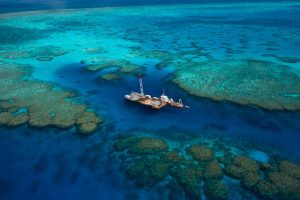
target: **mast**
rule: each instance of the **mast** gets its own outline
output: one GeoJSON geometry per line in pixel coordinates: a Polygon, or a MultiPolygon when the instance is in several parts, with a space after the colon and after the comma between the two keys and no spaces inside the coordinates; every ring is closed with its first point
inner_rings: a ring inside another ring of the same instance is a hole
{"type": "Polygon", "coordinates": [[[183,99],[179,99],[179,104],[182,105],[183,105],[182,100],[183,99]]]}
{"type": "Polygon", "coordinates": [[[140,91],[142,96],[144,96],[143,86],[142,79],[141,75],[140,74],[139,79],[140,91]]]}

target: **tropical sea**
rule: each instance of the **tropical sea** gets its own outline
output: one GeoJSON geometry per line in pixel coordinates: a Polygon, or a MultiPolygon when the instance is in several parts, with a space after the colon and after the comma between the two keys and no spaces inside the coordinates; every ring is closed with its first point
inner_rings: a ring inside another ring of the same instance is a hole
{"type": "Polygon", "coordinates": [[[300,2],[244,2],[176,4],[127,6],[123,4],[112,7],[70,9],[4,13],[0,15],[0,53],[1,77],[0,114],[12,109],[4,104],[12,99],[18,103],[13,113],[17,116],[21,111],[29,114],[22,123],[13,125],[2,115],[0,130],[0,199],[266,199],[299,199],[300,187],[300,111],[299,87],[300,73],[300,2]],[[66,102],[87,106],[86,111],[94,113],[101,119],[96,128],[86,134],[78,131],[80,124],[78,114],[74,115],[76,125],[58,125],[52,122],[45,126],[36,125],[46,116],[39,114],[35,122],[31,116],[39,110],[53,110],[63,114],[62,121],[72,114],[73,106],[67,112],[56,94],[67,91],[75,94],[66,102]],[[133,91],[139,92],[138,75],[143,77],[144,90],[146,94],[159,97],[163,91],[175,100],[181,99],[189,108],[179,109],[168,107],[157,110],[125,100],[123,96],[133,91]],[[220,99],[216,100],[209,94],[214,94],[215,82],[198,86],[196,80],[188,86],[191,74],[181,75],[182,71],[197,70],[203,65],[207,65],[218,60],[225,66],[221,72],[209,73],[206,77],[217,77],[216,81],[225,77],[220,99]],[[220,166],[222,173],[215,179],[206,178],[204,170],[199,177],[176,170],[189,168],[205,169],[209,161],[220,166]],[[208,160],[199,160],[198,152],[194,153],[188,148],[195,144],[208,147],[199,153],[214,151],[208,160]],[[226,66],[238,61],[244,61],[236,67],[244,66],[248,73],[235,73],[226,77],[226,66]],[[50,86],[46,93],[52,93],[56,97],[48,101],[40,95],[38,101],[31,95],[44,89],[38,84],[50,86]],[[255,81],[262,83],[261,88],[267,88],[254,97],[262,101],[251,101],[253,94],[241,92],[255,86],[255,81]],[[167,162],[161,158],[170,151],[178,153],[186,162],[167,162]],[[210,189],[212,183],[222,184],[219,194],[214,194],[210,189]],[[142,170],[128,171],[142,159],[142,170]],[[246,178],[251,172],[259,177],[252,183],[246,178]],[[251,79],[257,71],[251,71],[257,66],[261,74],[257,80],[251,79]],[[261,182],[271,184],[269,191],[262,190],[261,182]],[[233,166],[239,169],[239,176],[228,169],[233,166]],[[246,87],[237,91],[242,96],[233,96],[241,84],[246,87]],[[27,73],[23,76],[10,78],[11,74],[27,73]],[[166,165],[155,168],[157,159],[166,165]],[[197,85],[197,91],[207,88],[202,94],[192,91],[197,85]],[[133,140],[124,140],[128,135],[137,137],[133,140]],[[236,156],[244,156],[241,162],[235,160],[236,156]],[[293,164],[283,167],[282,160],[293,164]],[[118,141],[125,145],[118,149],[118,141]],[[157,178],[157,170],[164,175],[157,178]],[[270,71],[271,75],[265,74],[265,68],[270,71]],[[12,91],[19,91],[10,98],[12,91]],[[231,77],[227,86],[226,78],[231,77]],[[297,171],[291,175],[288,171],[297,171]],[[271,165],[267,170],[266,163],[271,165]]]}

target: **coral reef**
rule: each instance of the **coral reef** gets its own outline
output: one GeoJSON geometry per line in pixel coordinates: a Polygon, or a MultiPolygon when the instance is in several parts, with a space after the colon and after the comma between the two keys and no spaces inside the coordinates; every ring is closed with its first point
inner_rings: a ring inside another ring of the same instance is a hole
{"type": "Polygon", "coordinates": [[[259,194],[260,195],[264,198],[271,199],[277,196],[278,192],[276,187],[271,183],[268,181],[262,181],[257,184],[257,190],[259,194]]]}
{"type": "Polygon", "coordinates": [[[90,48],[86,48],[85,47],[84,52],[91,54],[105,53],[108,52],[104,49],[100,47],[93,47],[95,48],[92,47],[90,48]]]}
{"type": "Polygon", "coordinates": [[[274,185],[278,191],[278,193],[282,198],[287,199],[299,199],[300,197],[300,182],[299,180],[289,176],[286,174],[282,172],[272,172],[268,174],[268,177],[272,184],[274,184],[274,185]]]}
{"type": "Polygon", "coordinates": [[[179,164],[183,162],[184,158],[178,154],[179,153],[175,151],[172,151],[164,153],[161,157],[161,160],[165,162],[175,164],[179,164]]]}
{"type": "Polygon", "coordinates": [[[160,139],[156,138],[144,137],[140,137],[132,135],[125,135],[125,136],[118,137],[120,138],[114,143],[114,148],[115,150],[120,151],[127,149],[129,154],[148,154],[166,151],[169,148],[167,143],[164,141],[160,139]]]}
{"type": "Polygon", "coordinates": [[[278,167],[281,172],[288,174],[288,175],[297,179],[300,179],[300,166],[299,166],[294,163],[284,160],[283,160],[279,162],[279,166],[278,167]]]}
{"type": "Polygon", "coordinates": [[[202,169],[196,166],[192,166],[194,165],[181,168],[183,167],[177,167],[172,169],[170,173],[186,191],[187,195],[193,199],[199,199],[201,194],[200,191],[200,185],[202,174],[202,169]]]}
{"type": "Polygon", "coordinates": [[[206,54],[195,49],[191,50],[182,50],[174,52],[164,51],[166,50],[160,50],[154,49],[148,50],[138,47],[132,47],[130,52],[128,56],[131,57],[141,57],[151,59],[156,59],[160,61],[161,62],[157,63],[155,67],[158,69],[162,69],[170,66],[174,66],[179,67],[182,63],[186,62],[190,62],[193,57],[197,58],[198,57],[207,56],[206,54]]]}
{"type": "Polygon", "coordinates": [[[231,164],[227,166],[226,166],[225,170],[224,168],[226,174],[235,178],[239,178],[237,179],[243,178],[241,177],[245,174],[244,173],[243,169],[235,165],[231,165],[231,164]]]}
{"type": "Polygon", "coordinates": [[[129,146],[128,153],[135,154],[144,154],[160,152],[167,150],[168,150],[168,145],[162,140],[156,138],[152,138],[142,137],[144,138],[139,138],[136,143],[133,143],[130,147],[129,146]]]}
{"type": "Polygon", "coordinates": [[[40,57],[36,59],[39,61],[50,61],[54,59],[51,57],[40,57]]]}
{"type": "Polygon", "coordinates": [[[126,60],[122,59],[118,59],[98,57],[95,57],[85,61],[83,61],[87,64],[85,68],[89,71],[99,71],[106,68],[115,67],[119,68],[126,67],[126,66],[132,64],[126,60]]]}
{"type": "Polygon", "coordinates": [[[7,126],[16,126],[26,123],[28,120],[28,115],[25,113],[22,113],[18,114],[14,116],[13,115],[11,119],[7,121],[7,126]]]}
{"type": "Polygon", "coordinates": [[[117,73],[109,73],[107,74],[101,75],[101,79],[105,81],[109,81],[116,80],[120,79],[122,77],[117,73]]]}
{"type": "Polygon", "coordinates": [[[143,70],[141,66],[134,64],[124,59],[107,58],[99,57],[100,58],[96,57],[82,62],[86,64],[85,68],[89,71],[91,72],[95,72],[100,71],[104,69],[112,69],[112,72],[105,73],[101,75],[101,79],[107,81],[119,79],[127,75],[136,75],[140,74],[143,70]]]}
{"type": "Polygon", "coordinates": [[[76,123],[79,127],[79,132],[84,133],[89,133],[95,130],[96,129],[98,124],[99,124],[100,120],[94,112],[85,111],[87,112],[83,112],[80,116],[77,117],[76,122],[76,123]]]}
{"type": "Polygon", "coordinates": [[[205,167],[203,173],[204,178],[207,179],[217,179],[222,177],[223,176],[223,172],[222,169],[219,164],[215,161],[212,161],[208,163],[205,167]]]}
{"type": "Polygon", "coordinates": [[[43,46],[45,47],[41,47],[36,50],[36,54],[38,54],[34,56],[37,57],[37,60],[42,61],[46,61],[51,60],[56,57],[64,55],[68,53],[67,51],[63,50],[59,47],[53,46],[43,46]]]}
{"type": "Polygon", "coordinates": [[[264,171],[269,171],[273,170],[273,166],[269,163],[263,163],[260,165],[260,169],[264,171]]]}
{"type": "Polygon", "coordinates": [[[256,161],[249,158],[245,156],[238,156],[234,158],[233,163],[241,168],[246,171],[257,172],[259,168],[259,166],[257,162],[256,161]]]}
{"type": "Polygon", "coordinates": [[[130,165],[126,170],[129,177],[133,179],[137,185],[142,186],[150,186],[156,184],[165,179],[168,174],[175,178],[178,182],[185,190],[187,195],[193,198],[200,198],[200,183],[202,175],[202,168],[199,166],[192,163],[194,162],[185,162],[185,158],[181,156],[175,151],[168,151],[168,144],[163,140],[155,138],[147,137],[140,137],[133,135],[126,135],[118,138],[114,145],[114,149],[119,152],[127,149],[127,153],[130,155],[134,155],[138,156],[130,165]]]}
{"type": "Polygon", "coordinates": [[[271,169],[267,174],[267,178],[266,180],[261,182],[257,185],[257,189],[260,195],[264,197],[272,199],[272,198],[276,197],[282,199],[299,199],[300,197],[300,179],[299,181],[300,173],[300,166],[294,163],[284,160],[282,160],[277,163],[278,169],[274,166],[272,171],[271,169]]]}
{"type": "MultiPolygon", "coordinates": [[[[84,94],[88,101],[99,101],[99,105],[117,105],[111,113],[108,107],[106,113],[116,119],[104,127],[105,136],[97,135],[84,141],[77,141],[79,151],[74,152],[66,159],[62,159],[72,146],[62,142],[58,152],[55,148],[47,148],[47,152],[34,148],[23,156],[15,156],[18,149],[10,151],[8,144],[8,152],[3,151],[2,163],[10,170],[2,170],[4,176],[6,171],[13,172],[15,168],[9,156],[13,155],[16,161],[24,159],[32,152],[43,158],[47,158],[46,166],[54,160],[55,164],[26,182],[26,172],[31,163],[26,161],[23,172],[7,173],[4,181],[0,179],[1,190],[8,194],[2,199],[16,199],[12,192],[21,189],[20,197],[25,192],[32,181],[38,185],[27,198],[40,196],[50,184],[43,184],[43,177],[50,178],[53,171],[57,180],[67,179],[58,187],[54,186],[55,191],[65,191],[60,196],[91,198],[96,197],[121,197],[124,193],[124,199],[152,198],[166,199],[170,184],[191,198],[200,199],[208,199],[245,198],[246,193],[261,195],[257,198],[284,199],[299,199],[299,166],[289,161],[274,160],[275,151],[264,161],[251,157],[244,147],[239,146],[242,139],[258,137],[268,146],[280,147],[292,141],[299,127],[296,122],[298,114],[284,113],[250,112],[221,105],[215,107],[209,103],[202,106],[196,106],[196,100],[190,99],[190,104],[195,112],[183,111],[181,116],[169,114],[167,109],[159,114],[138,109],[138,113],[147,115],[139,125],[135,110],[127,116],[119,116],[118,111],[126,114],[127,109],[119,109],[119,101],[109,102],[104,97],[107,91],[117,94],[116,89],[119,85],[121,94],[135,85],[126,88],[131,79],[121,82],[126,84],[103,84],[103,91],[99,92],[93,77],[109,82],[140,73],[143,69],[143,64],[148,67],[146,76],[155,76],[157,71],[151,66],[164,70],[152,80],[166,82],[172,77],[173,69],[177,70],[173,80],[184,89],[197,96],[234,102],[245,105],[254,105],[269,109],[299,110],[299,79],[290,69],[299,70],[300,58],[297,54],[300,38],[298,16],[294,15],[299,9],[299,3],[246,4],[210,5],[190,5],[117,8],[86,9],[7,14],[1,16],[0,35],[0,74],[0,124],[7,126],[16,126],[24,123],[36,127],[54,126],[61,128],[77,127],[79,132],[90,132],[96,129],[100,117],[75,99],[81,99],[68,91],[46,82],[32,80],[30,67],[9,66],[4,61],[15,59],[23,63],[30,63],[38,67],[35,75],[46,80],[58,81],[70,86],[75,86],[84,94]],[[225,142],[215,145],[205,140],[206,134],[196,132],[190,133],[184,132],[198,128],[216,128],[227,131],[237,144],[236,149],[227,147],[233,145],[225,142]],[[256,57],[263,53],[273,53],[272,61],[289,63],[288,66],[263,61],[249,60],[224,60],[204,62],[214,57],[221,59],[230,57],[238,59],[256,57]],[[113,151],[108,147],[113,137],[123,130],[135,131],[144,129],[151,130],[156,123],[162,123],[153,129],[158,133],[140,133],[120,137],[115,141],[113,151]],[[124,182],[120,183],[118,170],[126,171],[128,177],[138,185],[147,188],[134,194],[132,184],[125,188],[124,182]],[[175,124],[181,118],[185,120],[194,117],[190,124],[175,124]],[[68,161],[72,163],[80,154],[79,165],[69,166],[68,161]],[[107,191],[100,189],[89,192],[101,184],[105,184],[107,191]],[[245,133],[234,135],[230,131],[241,131],[249,126],[245,133]],[[82,73],[78,70],[79,65],[92,73],[82,73]],[[80,174],[68,180],[80,167],[80,174]],[[279,11],[285,19],[274,17],[279,11]],[[158,194],[152,195],[151,189],[160,190],[158,194]],[[243,196],[233,196],[241,191],[246,191],[243,196]],[[19,177],[24,177],[24,181],[14,181],[19,177]],[[197,113],[202,121],[197,124],[197,113]],[[66,52],[70,50],[70,55],[62,57],[66,52]],[[287,136],[285,141],[277,140],[287,136]],[[50,44],[58,46],[38,46],[50,44]],[[206,119],[204,114],[212,114],[206,119]],[[80,59],[86,59],[79,64],[80,59]],[[119,159],[114,164],[113,159],[119,159]],[[150,120],[154,118],[163,120],[150,120]],[[122,166],[116,167],[116,163],[122,166]]],[[[61,137],[41,138],[27,137],[25,142],[34,147],[41,143],[46,148],[49,140],[60,143],[61,137]]],[[[153,93],[160,89],[157,83],[150,84],[153,93]]],[[[295,143],[283,149],[292,152],[295,143]]],[[[14,138],[6,137],[2,141],[14,142],[14,138]]],[[[49,3],[54,7],[69,6],[49,3]]],[[[48,1],[41,1],[41,7],[45,6],[48,1]]],[[[176,93],[176,88],[170,88],[172,92],[176,93]]],[[[17,143],[21,138],[16,134],[17,143]]],[[[27,5],[29,0],[21,1],[27,5]]]]}
{"type": "Polygon", "coordinates": [[[128,166],[127,172],[128,176],[135,179],[137,185],[140,186],[150,186],[155,184],[159,182],[165,178],[167,176],[168,172],[169,165],[167,163],[163,163],[156,159],[146,158],[135,161],[132,165],[128,166]]]}
{"type": "Polygon", "coordinates": [[[265,61],[251,60],[214,60],[206,62],[188,62],[177,68],[173,82],[186,91],[197,96],[210,98],[216,100],[224,100],[233,102],[244,105],[255,105],[263,108],[280,110],[284,109],[289,110],[300,110],[300,95],[296,95],[300,93],[300,78],[287,66],[265,61]],[[242,82],[239,77],[243,77],[242,82]]]}
{"type": "Polygon", "coordinates": [[[32,55],[30,54],[32,53],[27,51],[21,50],[17,51],[4,51],[0,52],[0,56],[3,58],[8,59],[26,58],[31,58],[32,55]]]}
{"type": "Polygon", "coordinates": [[[242,179],[242,183],[246,188],[250,188],[254,187],[257,183],[261,181],[261,178],[259,174],[258,173],[254,173],[252,172],[250,173],[245,173],[245,175],[243,175],[242,179]]]}
{"type": "Polygon", "coordinates": [[[123,135],[125,136],[120,136],[116,142],[114,144],[114,149],[118,151],[120,151],[124,150],[128,148],[133,144],[137,142],[139,138],[137,136],[133,135],[123,135]]]}
{"type": "Polygon", "coordinates": [[[255,186],[261,179],[259,174],[258,173],[259,169],[259,165],[256,161],[249,158],[245,156],[236,156],[231,163],[227,164],[225,168],[225,172],[232,177],[240,179],[243,185],[247,188],[251,188],[255,186]]]}
{"type": "Polygon", "coordinates": [[[160,162],[158,159],[151,167],[151,171],[150,171],[152,175],[156,181],[160,181],[164,179],[167,175],[168,173],[169,165],[168,163],[160,162]]]}
{"type": "Polygon", "coordinates": [[[73,94],[66,91],[54,88],[55,87],[45,82],[23,79],[31,75],[31,67],[27,65],[20,65],[9,63],[2,63],[0,70],[0,82],[2,87],[0,89],[1,94],[0,101],[0,124],[10,126],[20,125],[27,122],[30,126],[37,127],[54,126],[60,128],[69,128],[77,125],[79,131],[83,133],[89,133],[95,130],[101,120],[95,113],[87,111],[87,109],[85,105],[72,101],[73,94]],[[24,109],[24,112],[16,112],[20,109],[24,109]]]}
{"type": "Polygon", "coordinates": [[[277,165],[273,166],[269,164],[267,168],[261,168],[267,172],[267,176],[264,180],[259,173],[259,166],[257,162],[248,158],[244,156],[237,156],[232,163],[228,164],[225,168],[226,173],[231,176],[240,179],[243,186],[253,191],[257,191],[262,197],[271,199],[275,198],[292,199],[296,199],[300,197],[300,191],[299,170],[299,166],[293,163],[286,161],[280,161],[277,165]],[[278,165],[278,170],[276,169],[278,165]]]}
{"type": "Polygon", "coordinates": [[[214,155],[213,151],[209,148],[205,146],[199,145],[192,145],[186,149],[187,154],[191,155],[195,160],[202,161],[209,161],[213,159],[214,155]]]}
{"type": "Polygon", "coordinates": [[[143,161],[144,160],[139,160],[137,161],[136,161],[131,165],[127,168],[127,173],[129,177],[134,178],[139,178],[140,176],[144,171],[145,165],[143,161]]]}
{"type": "Polygon", "coordinates": [[[174,60],[175,57],[176,56],[171,53],[167,51],[159,50],[146,50],[139,47],[131,47],[131,51],[129,53],[129,57],[140,57],[156,59],[165,61],[169,61],[174,60]]]}
{"type": "Polygon", "coordinates": [[[44,30],[40,30],[28,28],[23,28],[11,26],[5,26],[1,25],[0,28],[1,29],[0,36],[0,44],[4,44],[8,45],[13,44],[19,44],[35,40],[41,39],[46,37],[50,34],[49,31],[44,30]]]}
{"type": "Polygon", "coordinates": [[[161,183],[174,184],[174,179],[176,186],[181,188],[189,199],[200,199],[204,193],[207,199],[226,199],[231,198],[230,193],[229,186],[223,177],[223,173],[240,181],[240,186],[260,197],[268,199],[299,199],[300,191],[300,187],[299,172],[300,166],[294,163],[284,160],[274,161],[267,163],[260,163],[245,155],[235,155],[228,152],[234,146],[218,141],[213,143],[213,148],[208,147],[209,143],[202,142],[181,149],[169,150],[170,146],[167,141],[153,137],[130,134],[131,135],[123,135],[118,137],[114,144],[115,153],[119,154],[118,158],[120,158],[126,167],[126,172],[129,178],[134,180],[135,184],[141,187],[150,186],[154,186],[161,183]],[[214,157],[214,151],[217,154],[221,150],[226,152],[222,156],[214,157]]]}
{"type": "Polygon", "coordinates": [[[39,61],[50,61],[57,57],[64,55],[68,53],[67,51],[63,50],[59,47],[55,46],[42,46],[40,47],[32,47],[28,49],[24,50],[22,50],[6,51],[0,52],[0,56],[6,59],[10,59],[27,58],[34,58],[39,61]]]}
{"type": "Polygon", "coordinates": [[[226,185],[220,181],[213,180],[209,180],[205,185],[205,192],[209,199],[217,200],[221,200],[228,199],[228,193],[229,193],[228,189],[226,185]]]}

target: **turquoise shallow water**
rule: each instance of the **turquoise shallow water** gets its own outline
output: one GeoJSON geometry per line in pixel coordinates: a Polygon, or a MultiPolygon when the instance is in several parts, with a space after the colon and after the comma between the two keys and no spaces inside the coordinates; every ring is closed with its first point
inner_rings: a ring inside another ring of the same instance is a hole
{"type": "MultiPolygon", "coordinates": [[[[136,133],[158,137],[168,140],[173,148],[182,143],[191,144],[203,137],[229,141],[252,158],[265,163],[270,156],[281,156],[300,164],[300,134],[300,111],[269,111],[253,106],[243,106],[228,102],[217,102],[189,95],[171,82],[175,66],[159,69],[156,64],[165,59],[166,54],[147,57],[141,55],[144,51],[155,50],[179,53],[193,50],[197,52],[196,56],[185,53],[183,57],[178,56],[174,59],[180,60],[191,55],[191,60],[206,61],[213,59],[258,59],[286,65],[300,77],[300,58],[298,52],[300,45],[300,31],[299,2],[291,3],[255,3],[155,6],[129,7],[55,11],[2,15],[0,21],[0,62],[11,62],[33,65],[33,75],[29,78],[53,83],[76,92],[76,99],[91,106],[104,120],[95,133],[89,136],[83,136],[77,133],[75,128],[64,130],[52,128],[35,129],[25,125],[12,128],[0,127],[0,156],[1,163],[0,178],[0,199],[165,199],[170,198],[168,185],[162,183],[155,187],[138,188],[124,174],[124,166],[116,160],[113,152],[112,145],[118,135],[126,133],[136,133]],[[175,99],[181,98],[192,109],[178,110],[168,108],[156,111],[124,101],[124,94],[138,90],[138,83],[136,75],[128,74],[116,81],[103,81],[99,77],[108,71],[89,72],[83,68],[93,59],[99,57],[123,59],[144,67],[143,77],[145,92],[157,96],[165,89],[167,94],[175,99]],[[45,53],[40,49],[45,47],[52,49],[57,48],[68,53],[59,56],[49,52],[45,53]],[[50,57],[49,61],[38,61],[46,55],[50,57]],[[87,51],[98,47],[98,51],[87,51]],[[26,56],[19,52],[27,52],[26,56]]],[[[230,191],[230,199],[254,199],[260,198],[239,188],[237,183],[229,179],[230,191]]]]}

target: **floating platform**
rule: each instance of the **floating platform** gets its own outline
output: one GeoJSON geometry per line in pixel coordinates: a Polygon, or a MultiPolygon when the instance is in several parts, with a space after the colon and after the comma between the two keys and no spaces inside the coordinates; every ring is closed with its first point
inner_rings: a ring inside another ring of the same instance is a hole
{"type": "Polygon", "coordinates": [[[190,108],[187,106],[183,105],[182,101],[180,98],[178,102],[176,102],[171,98],[170,98],[163,93],[159,98],[157,97],[152,97],[149,95],[145,95],[143,91],[143,85],[142,80],[143,79],[139,78],[140,88],[140,93],[136,92],[132,92],[128,95],[125,95],[125,99],[144,105],[149,106],[155,109],[160,109],[165,106],[171,106],[177,108],[190,108]]]}

